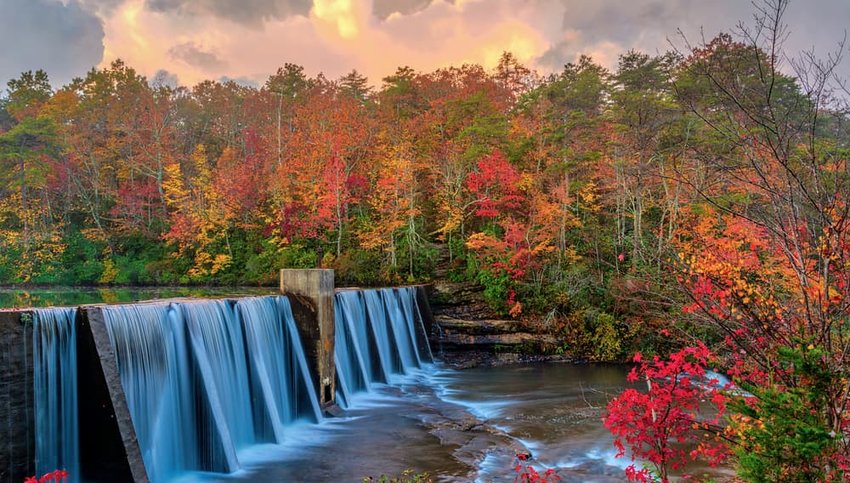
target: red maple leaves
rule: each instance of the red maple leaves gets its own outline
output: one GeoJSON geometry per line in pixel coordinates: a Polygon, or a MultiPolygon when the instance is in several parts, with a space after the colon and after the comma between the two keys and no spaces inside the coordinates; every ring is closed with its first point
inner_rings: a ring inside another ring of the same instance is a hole
{"type": "Polygon", "coordinates": [[[673,353],[667,361],[656,356],[647,362],[639,352],[634,358],[635,366],[627,376],[630,383],[646,382],[646,392],[630,387],[609,403],[604,421],[605,426],[613,433],[619,458],[629,452],[633,461],[642,461],[646,465],[639,469],[633,464],[627,468],[626,475],[630,481],[650,481],[654,478],[667,482],[670,470],[681,470],[688,462],[702,460],[713,466],[720,464],[727,458],[728,452],[719,423],[726,411],[727,398],[723,391],[730,388],[719,386],[719,380],[706,369],[713,356],[703,344],[673,353]]]}

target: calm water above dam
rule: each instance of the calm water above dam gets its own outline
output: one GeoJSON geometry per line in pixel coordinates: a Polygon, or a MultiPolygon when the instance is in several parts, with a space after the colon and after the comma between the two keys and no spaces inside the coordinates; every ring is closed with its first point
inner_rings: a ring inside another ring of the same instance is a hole
{"type": "Polygon", "coordinates": [[[57,287],[0,287],[0,308],[16,308],[62,306],[74,306],[103,303],[127,303],[158,299],[189,297],[225,297],[271,295],[280,293],[276,287],[191,287],[185,286],[163,287],[57,287]]]}

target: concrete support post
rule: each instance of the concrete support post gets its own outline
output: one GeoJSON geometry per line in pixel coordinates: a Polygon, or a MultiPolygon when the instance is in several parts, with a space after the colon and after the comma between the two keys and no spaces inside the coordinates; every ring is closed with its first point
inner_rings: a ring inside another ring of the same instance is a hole
{"type": "Polygon", "coordinates": [[[334,309],[334,271],[330,269],[282,269],[280,276],[280,291],[289,297],[296,323],[315,378],[314,383],[323,409],[335,403],[335,390],[334,337],[335,330],[334,309]]]}
{"type": "Polygon", "coordinates": [[[80,423],[82,444],[80,450],[82,467],[94,472],[87,478],[94,481],[109,481],[110,476],[123,475],[119,480],[129,477],[136,483],[145,483],[149,481],[122,385],[116,356],[109,337],[101,306],[81,307],[81,313],[78,319],[78,365],[81,374],[79,391],[80,397],[86,404],[81,404],[80,423]],[[100,432],[99,437],[92,437],[95,431],[100,432]],[[104,475],[96,474],[102,470],[104,475]]]}

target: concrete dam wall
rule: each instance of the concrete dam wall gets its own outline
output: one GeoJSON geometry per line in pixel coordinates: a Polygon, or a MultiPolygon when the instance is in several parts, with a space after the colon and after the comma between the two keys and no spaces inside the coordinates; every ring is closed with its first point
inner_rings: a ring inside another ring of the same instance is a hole
{"type": "Polygon", "coordinates": [[[0,311],[0,478],[0,482],[16,482],[57,469],[67,469],[71,481],[167,481],[188,471],[233,472],[240,468],[239,450],[258,444],[279,443],[286,438],[287,427],[295,421],[317,422],[346,406],[354,393],[368,390],[372,382],[391,383],[393,377],[432,361],[427,336],[431,321],[424,286],[365,290],[334,290],[332,270],[283,270],[280,277],[283,295],[209,300],[159,300],[134,304],[0,311]]]}

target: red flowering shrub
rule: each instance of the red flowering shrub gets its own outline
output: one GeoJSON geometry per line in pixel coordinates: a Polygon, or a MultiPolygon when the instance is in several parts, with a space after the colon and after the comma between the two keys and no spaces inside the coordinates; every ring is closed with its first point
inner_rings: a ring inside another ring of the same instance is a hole
{"type": "Polygon", "coordinates": [[[643,392],[630,387],[609,403],[604,421],[605,426],[613,433],[619,457],[630,451],[632,461],[641,460],[646,465],[638,470],[633,463],[627,468],[626,475],[630,481],[651,481],[655,478],[667,483],[670,470],[679,470],[690,461],[703,460],[713,466],[723,462],[729,454],[720,422],[726,411],[727,397],[715,378],[706,379],[706,367],[711,357],[709,350],[704,346],[686,348],[673,354],[666,361],[654,356],[653,361],[644,361],[639,352],[633,359],[638,364],[628,375],[629,382],[636,383],[642,380],[647,383],[647,391],[643,392]]]}
{"type": "Polygon", "coordinates": [[[27,477],[24,481],[24,483],[40,483],[55,482],[59,483],[67,480],[69,476],[68,472],[64,470],[56,470],[45,474],[38,478],[34,476],[27,477]]]}

